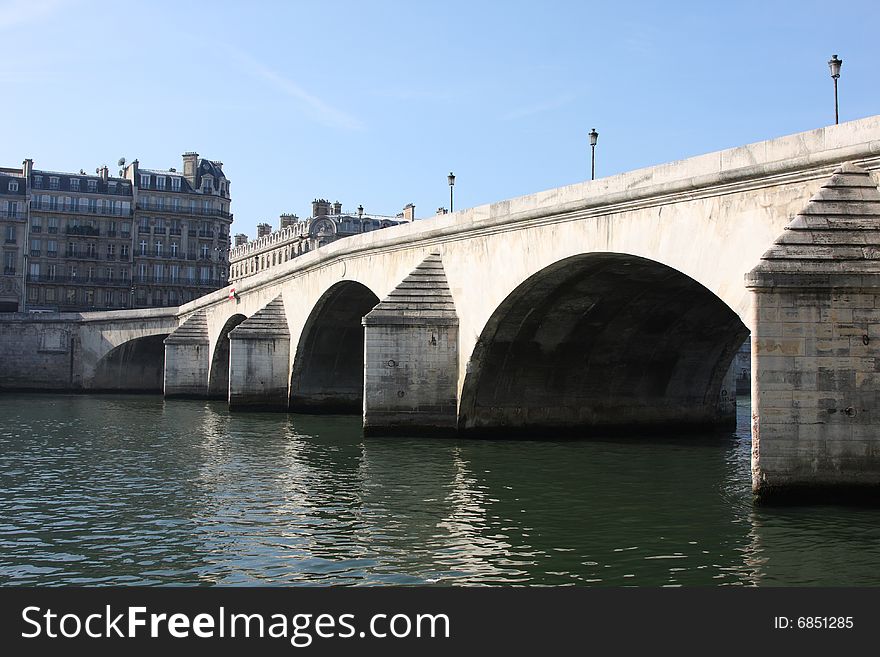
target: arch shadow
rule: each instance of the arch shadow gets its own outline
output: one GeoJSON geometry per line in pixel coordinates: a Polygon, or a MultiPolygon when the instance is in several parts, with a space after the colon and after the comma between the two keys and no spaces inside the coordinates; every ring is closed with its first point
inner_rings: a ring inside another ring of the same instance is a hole
{"type": "Polygon", "coordinates": [[[367,287],[354,281],[342,281],[335,284],[323,294],[306,321],[296,352],[290,383],[290,411],[304,413],[361,413],[363,409],[364,363],[364,329],[361,323],[363,317],[379,303],[378,297],[367,287]]]}
{"type": "Polygon", "coordinates": [[[543,431],[590,434],[675,432],[736,427],[735,405],[721,394],[723,381],[735,354],[750,332],[735,312],[715,294],[690,277],[661,263],[628,254],[596,253],[570,257],[549,266],[524,281],[497,308],[482,331],[468,365],[459,408],[459,430],[464,433],[507,435],[516,434],[539,435],[543,431]]]}
{"type": "Polygon", "coordinates": [[[228,336],[231,331],[247,319],[245,315],[235,314],[226,321],[220,333],[213,352],[208,380],[208,399],[227,399],[229,394],[229,374],[230,346],[228,336]]]}
{"type": "Polygon", "coordinates": [[[114,348],[98,361],[90,386],[91,390],[102,391],[162,393],[164,380],[164,359],[165,355],[164,340],[169,334],[160,334],[130,340],[114,348]]]}

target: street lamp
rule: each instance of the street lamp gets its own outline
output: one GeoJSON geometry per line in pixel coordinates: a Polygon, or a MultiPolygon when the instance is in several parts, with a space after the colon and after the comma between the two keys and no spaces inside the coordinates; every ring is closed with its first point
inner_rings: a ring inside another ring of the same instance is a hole
{"type": "Polygon", "coordinates": [[[838,80],[840,76],[840,72],[842,61],[835,53],[832,58],[828,63],[830,69],[831,77],[833,78],[834,86],[835,119],[835,124],[839,124],[838,105],[838,80]]]}
{"type": "Polygon", "coordinates": [[[598,133],[593,127],[589,134],[589,136],[592,154],[591,157],[591,180],[595,180],[595,150],[597,142],[598,137],[598,133]]]}
{"type": "Polygon", "coordinates": [[[453,190],[455,182],[455,176],[451,171],[447,177],[450,190],[450,213],[453,212],[453,190]]]}

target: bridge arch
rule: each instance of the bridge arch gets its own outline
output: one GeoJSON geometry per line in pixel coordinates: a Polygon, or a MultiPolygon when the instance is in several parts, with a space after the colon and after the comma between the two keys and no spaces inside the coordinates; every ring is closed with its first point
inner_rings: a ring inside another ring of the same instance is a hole
{"type": "Polygon", "coordinates": [[[136,392],[162,392],[164,371],[164,339],[169,335],[166,333],[135,338],[124,342],[107,352],[97,363],[88,387],[94,390],[106,390],[136,392]]]}
{"type": "Polygon", "coordinates": [[[602,433],[618,431],[697,428],[735,423],[732,405],[719,400],[722,382],[736,351],[749,332],[737,314],[715,294],[690,277],[666,265],[635,255],[604,252],[571,256],[543,268],[515,288],[493,312],[480,335],[468,363],[459,406],[459,429],[466,432],[495,433],[533,432],[544,429],[602,433]]]}
{"type": "Polygon", "coordinates": [[[248,318],[242,314],[233,314],[225,323],[219,334],[213,350],[208,380],[208,397],[216,399],[227,399],[229,392],[229,366],[230,356],[229,333],[248,318]]]}
{"type": "Polygon", "coordinates": [[[306,320],[296,349],[290,383],[290,411],[298,412],[359,413],[363,407],[364,349],[364,331],[361,320],[379,301],[377,295],[362,283],[346,280],[334,284],[321,296],[306,320]]]}

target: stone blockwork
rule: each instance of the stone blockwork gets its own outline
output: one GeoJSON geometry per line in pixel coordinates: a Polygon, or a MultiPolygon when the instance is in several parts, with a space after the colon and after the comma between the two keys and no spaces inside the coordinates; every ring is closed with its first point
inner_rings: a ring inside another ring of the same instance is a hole
{"type": "Polygon", "coordinates": [[[200,310],[189,317],[171,334],[164,340],[165,352],[164,393],[166,397],[203,397],[207,395],[210,344],[205,310],[200,310]]]}
{"type": "Polygon", "coordinates": [[[365,330],[364,430],[368,433],[454,433],[457,425],[458,335],[458,319],[439,252],[432,253],[377,306],[362,319],[365,330]]]}
{"type": "Polygon", "coordinates": [[[880,192],[872,175],[851,163],[839,167],[749,274],[745,283],[754,293],[754,328],[752,337],[753,487],[758,494],[766,497],[781,490],[833,486],[880,487],[880,228],[880,192]]]}
{"type": "Polygon", "coordinates": [[[279,295],[265,307],[230,331],[229,406],[230,410],[255,409],[286,411],[288,407],[290,335],[282,297],[279,295]]]}

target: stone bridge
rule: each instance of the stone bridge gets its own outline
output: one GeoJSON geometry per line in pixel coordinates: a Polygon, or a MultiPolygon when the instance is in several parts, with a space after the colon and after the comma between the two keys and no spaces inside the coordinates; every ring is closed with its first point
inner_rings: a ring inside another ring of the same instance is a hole
{"type": "MultiPolygon", "coordinates": [[[[880,360],[880,194],[875,173],[880,167],[880,117],[869,118],[534,194],[348,238],[295,258],[281,246],[269,255],[236,265],[231,286],[178,308],[179,328],[168,316],[148,315],[151,327],[131,336],[164,335],[164,395],[226,398],[233,409],[260,408],[306,412],[363,412],[365,432],[384,433],[427,432],[511,436],[683,430],[730,426],[736,420],[725,377],[737,347],[752,334],[753,486],[761,494],[802,488],[880,485],[880,360]]],[[[119,352],[119,336],[104,345],[119,352]]],[[[83,387],[94,387],[83,369],[83,387]]]]}

